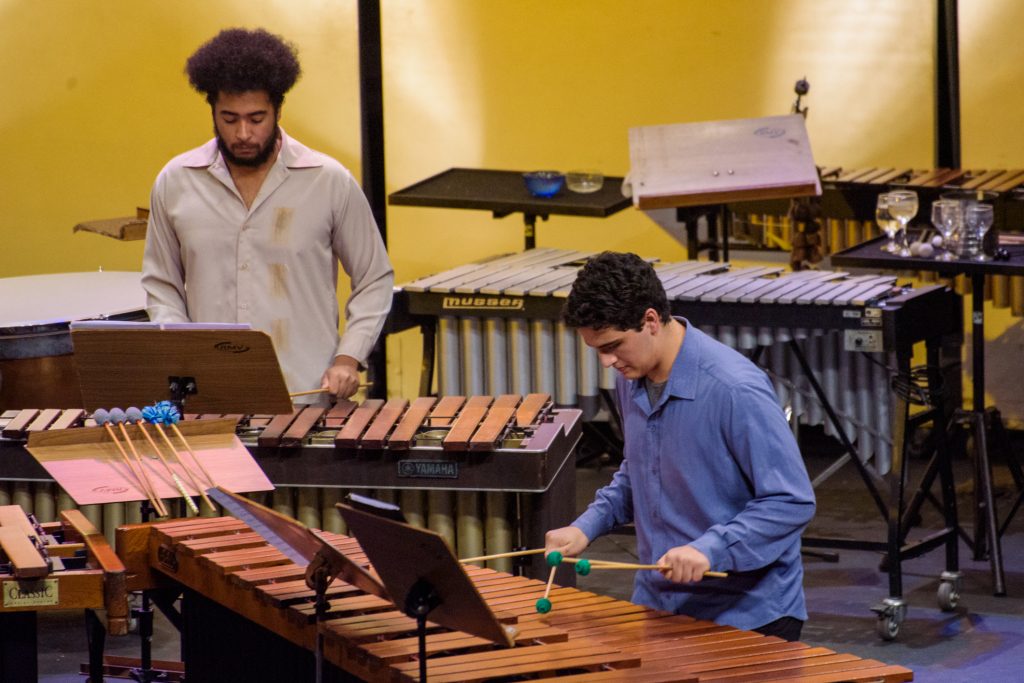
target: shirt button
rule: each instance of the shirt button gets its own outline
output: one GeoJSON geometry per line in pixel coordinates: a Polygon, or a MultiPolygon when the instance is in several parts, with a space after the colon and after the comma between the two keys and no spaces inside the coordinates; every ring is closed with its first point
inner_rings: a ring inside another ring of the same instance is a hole
{"type": "Polygon", "coordinates": [[[239,309],[243,310],[247,310],[248,308],[248,304],[244,303],[240,304],[239,305],[239,309]]]}
{"type": "Polygon", "coordinates": [[[246,263],[243,263],[240,267],[241,270],[248,270],[249,265],[248,265],[247,261],[246,263]]]}

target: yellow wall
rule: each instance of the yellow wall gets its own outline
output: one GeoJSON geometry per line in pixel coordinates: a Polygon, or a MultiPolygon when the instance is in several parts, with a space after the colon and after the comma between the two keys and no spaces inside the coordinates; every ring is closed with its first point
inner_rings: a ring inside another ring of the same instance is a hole
{"type": "MultiPolygon", "coordinates": [[[[794,80],[805,75],[810,82],[808,130],[818,163],[854,166],[893,164],[932,166],[934,5],[933,0],[637,0],[516,0],[383,0],[387,182],[390,192],[452,166],[519,169],[593,167],[618,176],[628,171],[627,129],[637,125],[762,116],[789,112],[794,80]]],[[[226,26],[264,26],[298,45],[305,73],[285,103],[283,123],[289,133],[359,172],[359,127],[355,1],[346,0],[0,0],[0,78],[3,82],[0,127],[6,163],[0,164],[0,276],[96,269],[139,269],[141,245],[70,231],[81,220],[126,215],[147,204],[150,183],[166,159],[205,140],[211,132],[207,107],[181,74],[185,59],[199,44],[226,26]]],[[[1024,6],[1011,0],[973,0],[961,4],[965,164],[1024,166],[1019,150],[1021,46],[1014,32],[1024,21],[1024,6]]],[[[515,216],[496,221],[486,212],[394,207],[388,209],[391,253],[400,282],[480,257],[521,248],[523,223],[515,216]]],[[[606,220],[555,217],[539,226],[538,244],[557,247],[629,249],[671,260],[685,257],[682,248],[646,217],[630,209],[606,220]]],[[[394,340],[392,370],[402,393],[415,394],[415,339],[394,340]]]]}

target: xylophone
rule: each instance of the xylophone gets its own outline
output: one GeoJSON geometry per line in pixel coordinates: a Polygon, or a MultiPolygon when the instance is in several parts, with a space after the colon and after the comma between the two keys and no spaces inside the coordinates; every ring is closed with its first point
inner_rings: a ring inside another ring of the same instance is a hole
{"type": "MultiPolygon", "coordinates": [[[[182,587],[182,650],[187,680],[194,682],[228,680],[266,681],[309,680],[313,673],[312,651],[318,630],[323,634],[325,660],[331,664],[323,680],[412,681],[418,678],[416,623],[389,602],[336,580],[328,589],[329,609],[325,622],[315,624],[313,597],[304,580],[304,572],[236,519],[177,520],[119,528],[117,549],[130,571],[132,588],[182,587]]],[[[536,614],[534,604],[544,590],[544,582],[469,566],[466,571],[497,617],[519,630],[514,648],[499,648],[479,638],[430,624],[427,638],[428,680],[461,682],[525,680],[592,681],[701,681],[707,680],[786,681],[910,681],[911,670],[796,642],[792,643],[714,623],[660,612],[619,600],[571,588],[553,589],[558,608],[546,615],[536,614]]],[[[367,561],[354,538],[329,534],[330,543],[358,563],[367,561]]]]}
{"type": "Polygon", "coordinates": [[[128,633],[128,604],[125,567],[106,540],[78,510],[62,511],[58,522],[40,524],[17,505],[0,505],[0,586],[3,596],[0,606],[0,679],[7,681],[36,681],[37,668],[36,611],[84,609],[90,637],[90,658],[93,666],[102,660],[103,626],[92,610],[106,609],[106,629],[115,636],[128,633]]]}
{"type": "MultiPolygon", "coordinates": [[[[506,552],[514,547],[543,545],[543,531],[568,523],[574,515],[575,477],[574,450],[582,432],[579,410],[554,408],[547,394],[505,395],[494,397],[480,395],[381,400],[342,401],[332,407],[299,406],[290,414],[237,416],[236,433],[277,488],[273,495],[274,508],[312,527],[343,531],[334,505],[347,489],[374,489],[378,498],[399,499],[412,523],[434,529],[464,556],[506,552]]],[[[50,428],[72,428],[93,423],[90,416],[80,410],[11,410],[0,415],[0,449],[6,450],[0,479],[14,479],[8,493],[30,508],[52,509],[54,492],[47,474],[21,447],[28,432],[50,428]]],[[[120,525],[136,506],[104,506],[102,518],[120,525]]],[[[491,565],[504,571],[513,568],[509,560],[497,560],[491,565]]],[[[544,572],[542,560],[530,563],[530,571],[544,572]]],[[[220,418],[213,415],[186,415],[187,419],[220,418]]]]}
{"type": "MultiPolygon", "coordinates": [[[[807,271],[784,273],[774,265],[738,269],[723,263],[690,261],[656,265],[674,311],[727,344],[747,353],[762,349],[762,365],[774,379],[780,402],[803,424],[824,424],[831,435],[842,431],[855,444],[862,463],[871,460],[877,473],[886,473],[891,465],[893,403],[889,376],[902,369],[895,357],[907,357],[916,342],[937,343],[961,337],[960,298],[944,286],[897,287],[893,275],[853,276],[845,272],[807,271]],[[841,423],[827,420],[827,408],[787,348],[793,339],[803,342],[807,361],[841,423]]],[[[559,320],[561,308],[586,253],[554,249],[538,249],[465,265],[400,286],[402,296],[395,302],[411,314],[436,320],[437,380],[440,393],[491,393],[538,391],[550,392],[558,405],[579,406],[588,417],[595,413],[600,392],[614,387],[614,370],[601,368],[596,354],[559,320]]]]}

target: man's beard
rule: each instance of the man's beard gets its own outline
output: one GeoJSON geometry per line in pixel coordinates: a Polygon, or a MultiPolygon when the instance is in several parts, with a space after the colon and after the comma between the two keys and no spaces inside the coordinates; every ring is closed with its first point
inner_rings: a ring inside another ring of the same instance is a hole
{"type": "Polygon", "coordinates": [[[251,157],[238,157],[232,153],[223,139],[215,125],[214,130],[218,148],[227,162],[233,165],[248,167],[259,167],[266,163],[276,150],[277,143],[280,138],[280,128],[276,125],[273,134],[255,156],[251,157]]]}

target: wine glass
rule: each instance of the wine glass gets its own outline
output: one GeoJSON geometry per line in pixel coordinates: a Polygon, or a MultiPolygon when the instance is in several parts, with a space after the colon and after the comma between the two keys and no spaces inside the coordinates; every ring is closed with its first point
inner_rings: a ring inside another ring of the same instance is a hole
{"type": "Polygon", "coordinates": [[[899,224],[891,215],[889,209],[889,196],[886,192],[878,195],[876,205],[876,211],[875,215],[877,224],[887,236],[888,241],[881,249],[886,252],[895,254],[898,249],[895,242],[895,238],[899,228],[899,224]]]}
{"type": "Polygon", "coordinates": [[[943,238],[943,251],[935,256],[935,260],[950,261],[956,259],[952,244],[955,235],[962,225],[962,209],[960,200],[940,199],[933,202],[932,207],[932,223],[943,238]]]}
{"type": "Polygon", "coordinates": [[[907,242],[907,226],[911,219],[918,213],[918,198],[916,192],[906,190],[890,191],[888,206],[890,215],[899,223],[899,242],[898,249],[895,254],[901,257],[908,257],[912,255],[907,242]]]}
{"type": "Polygon", "coordinates": [[[964,222],[978,246],[977,253],[970,258],[975,261],[991,261],[992,257],[985,254],[983,246],[985,235],[991,227],[993,222],[993,206],[986,204],[978,203],[966,206],[964,222]]]}

